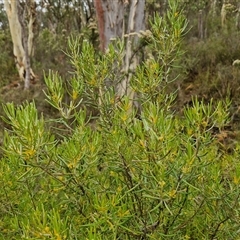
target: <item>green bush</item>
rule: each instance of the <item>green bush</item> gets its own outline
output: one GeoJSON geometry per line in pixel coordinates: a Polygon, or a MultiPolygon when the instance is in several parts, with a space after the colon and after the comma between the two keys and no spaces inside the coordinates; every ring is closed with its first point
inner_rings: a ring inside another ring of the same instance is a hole
{"type": "Polygon", "coordinates": [[[15,80],[14,78],[18,78],[18,75],[14,61],[13,55],[12,52],[12,44],[11,39],[10,32],[6,30],[0,30],[0,47],[2,50],[0,57],[0,64],[1,68],[0,75],[0,88],[10,82],[9,81],[14,79],[15,80]]]}
{"type": "Polygon", "coordinates": [[[41,78],[43,70],[47,71],[50,69],[54,70],[58,70],[59,72],[62,76],[66,76],[68,71],[69,71],[69,65],[67,62],[65,54],[59,49],[65,49],[67,44],[67,36],[64,34],[59,34],[57,35],[53,33],[50,30],[46,29],[42,29],[36,39],[36,46],[37,46],[34,53],[34,57],[32,60],[33,67],[40,75],[41,78]]]}
{"type": "MultiPolygon", "coordinates": [[[[235,239],[239,234],[239,197],[240,167],[238,159],[240,146],[237,142],[233,154],[228,154],[219,147],[219,143],[214,134],[214,128],[222,132],[229,119],[229,101],[205,104],[193,98],[193,106],[184,108],[183,116],[177,116],[171,109],[174,99],[174,94],[167,94],[164,89],[166,78],[175,68],[175,61],[179,63],[180,51],[173,51],[165,60],[166,65],[162,69],[160,55],[141,64],[132,80],[132,85],[140,98],[141,112],[137,114],[131,107],[130,101],[127,97],[117,100],[111,87],[106,88],[105,84],[111,77],[121,73],[115,73],[116,67],[112,62],[121,57],[123,47],[115,48],[111,46],[109,52],[101,56],[97,55],[89,43],[83,42],[79,50],[77,44],[70,42],[72,52],[71,61],[76,70],[69,81],[70,86],[66,92],[62,79],[56,74],[51,72],[45,79],[48,89],[46,93],[48,102],[57,109],[62,117],[50,120],[56,123],[63,132],[61,140],[54,136],[43,116],[38,116],[35,103],[26,103],[17,107],[10,103],[4,106],[9,128],[5,130],[3,151],[4,155],[1,161],[0,222],[1,238],[6,239],[180,239],[235,239]],[[99,111],[99,117],[93,121],[87,114],[85,107],[90,102],[91,106],[95,106],[99,111]],[[87,55],[88,61],[82,61],[87,55]]],[[[173,19],[172,30],[184,27],[182,19],[173,6],[169,11],[164,22],[173,19]]],[[[154,34],[154,22],[161,23],[157,16],[152,25],[152,34],[149,46],[155,54],[159,46],[163,54],[169,49],[160,47],[159,34],[154,34]]],[[[181,39],[181,33],[172,38],[162,38],[177,50],[181,39]]],[[[175,34],[177,31],[170,31],[166,34],[175,34]]],[[[159,29],[159,33],[165,33],[159,29]]]]}

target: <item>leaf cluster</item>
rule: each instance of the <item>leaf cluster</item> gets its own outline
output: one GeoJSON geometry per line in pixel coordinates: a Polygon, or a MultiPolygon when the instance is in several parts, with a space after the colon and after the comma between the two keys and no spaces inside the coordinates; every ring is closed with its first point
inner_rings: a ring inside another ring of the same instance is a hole
{"type": "MultiPolygon", "coordinates": [[[[70,132],[59,139],[52,134],[43,116],[39,117],[34,103],[27,103],[16,107],[10,103],[4,106],[6,121],[10,127],[5,133],[3,150],[5,154],[1,160],[0,223],[1,237],[5,239],[161,239],[169,238],[186,239],[236,239],[239,233],[239,198],[240,166],[238,160],[240,146],[237,142],[231,155],[220,149],[218,140],[215,136],[213,129],[223,130],[229,121],[229,101],[204,103],[197,99],[193,99],[193,105],[184,107],[183,116],[178,116],[171,110],[175,94],[167,94],[162,84],[167,73],[156,56],[151,60],[140,65],[132,79],[132,85],[139,96],[141,110],[138,114],[131,106],[129,98],[115,99],[114,88],[105,84],[123,73],[112,62],[121,57],[122,45],[118,48],[111,46],[108,53],[102,56],[97,55],[89,43],[83,42],[80,49],[75,41],[70,41],[69,45],[72,51],[68,54],[75,70],[70,81],[70,89],[65,90],[62,78],[52,72],[44,78],[48,87],[46,93],[47,101],[59,111],[60,118],[51,119],[62,129],[66,129],[70,132]],[[95,120],[88,116],[85,107],[89,101],[99,109],[99,115],[95,120]]],[[[159,38],[153,33],[151,47],[157,52],[158,47],[163,51],[159,38]]],[[[181,56],[178,50],[168,58],[169,63],[181,56]]],[[[174,71],[175,65],[169,64],[169,70],[174,71]]],[[[177,47],[172,36],[170,43],[177,47]]],[[[168,13],[172,16],[176,13],[172,11],[168,13]]],[[[176,31],[169,31],[171,36],[176,31]]],[[[161,19],[156,18],[157,25],[161,19]]]]}

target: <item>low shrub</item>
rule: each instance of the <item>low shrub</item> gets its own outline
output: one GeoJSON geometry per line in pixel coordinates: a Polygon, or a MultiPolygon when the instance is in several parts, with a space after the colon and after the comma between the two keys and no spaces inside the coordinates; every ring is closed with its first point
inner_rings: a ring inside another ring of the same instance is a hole
{"type": "MultiPolygon", "coordinates": [[[[113,88],[106,88],[105,84],[117,69],[113,63],[122,56],[121,48],[110,47],[109,52],[101,56],[97,55],[89,43],[83,42],[81,51],[76,51],[76,44],[72,44],[71,61],[76,70],[69,82],[69,87],[67,92],[59,75],[51,72],[45,79],[47,86],[46,96],[49,103],[58,110],[61,117],[46,121],[43,115],[39,116],[33,101],[16,107],[10,103],[3,106],[6,114],[5,122],[9,124],[9,129],[5,131],[3,151],[4,155],[1,161],[0,221],[1,237],[5,239],[165,239],[236,239],[239,234],[239,195],[240,167],[238,159],[240,146],[236,141],[233,152],[229,153],[220,147],[219,134],[224,134],[225,128],[229,121],[229,100],[205,104],[197,99],[192,99],[192,106],[186,106],[181,117],[172,111],[175,94],[167,94],[165,90],[166,81],[175,67],[174,61],[179,62],[180,51],[173,51],[166,59],[164,68],[159,64],[162,60],[160,54],[140,65],[132,81],[132,86],[137,93],[141,107],[138,112],[131,108],[131,100],[127,96],[116,100],[113,88]],[[95,120],[87,115],[85,107],[89,103],[97,108],[100,114],[95,120]],[[61,140],[57,138],[48,126],[52,122],[56,123],[62,132],[61,140]],[[89,60],[82,61],[87,55],[89,60]]],[[[149,45],[156,53],[160,42],[155,31],[168,36],[165,40],[177,50],[181,34],[175,35],[176,31],[163,32],[160,17],[151,24],[159,24],[160,29],[152,28],[152,38],[149,45]],[[168,34],[174,35],[171,39],[168,34]]],[[[175,12],[171,10],[166,17],[173,16],[177,19],[175,12]]],[[[173,29],[180,26],[172,24],[173,29]]]]}

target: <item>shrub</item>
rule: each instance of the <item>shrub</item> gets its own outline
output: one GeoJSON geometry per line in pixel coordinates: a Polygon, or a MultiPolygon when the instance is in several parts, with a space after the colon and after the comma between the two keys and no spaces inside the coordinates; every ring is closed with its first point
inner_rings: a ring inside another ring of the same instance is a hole
{"type": "Polygon", "coordinates": [[[0,30],[0,48],[5,50],[1,52],[0,59],[1,70],[0,73],[0,78],[1,82],[0,87],[4,86],[6,84],[11,80],[18,77],[18,73],[17,73],[16,69],[12,52],[12,44],[10,34],[10,32],[6,30],[0,30]]]}
{"type": "MultiPolygon", "coordinates": [[[[116,101],[113,89],[105,87],[105,82],[116,70],[113,61],[121,57],[122,52],[112,46],[107,54],[101,56],[94,54],[93,47],[84,41],[80,52],[76,52],[76,44],[72,44],[72,62],[76,70],[72,77],[68,91],[64,88],[62,79],[56,74],[51,72],[45,79],[48,89],[46,93],[48,102],[58,110],[62,117],[53,121],[68,134],[63,133],[62,139],[58,140],[51,132],[43,116],[39,117],[34,103],[26,103],[17,107],[10,103],[5,105],[6,121],[11,128],[5,131],[4,144],[4,155],[1,162],[1,189],[0,193],[1,203],[1,234],[4,239],[161,239],[236,239],[239,233],[239,195],[240,167],[238,162],[239,146],[237,142],[232,155],[220,149],[219,143],[214,134],[214,128],[221,133],[229,120],[229,101],[205,104],[193,98],[193,106],[185,108],[183,116],[176,115],[171,110],[175,94],[167,94],[161,86],[170,72],[175,70],[173,61],[178,60],[178,50],[167,59],[170,64],[163,69],[159,63],[159,59],[152,59],[140,66],[132,80],[132,85],[140,97],[141,111],[138,116],[135,111],[130,109],[130,99],[126,97],[116,101]],[[91,99],[91,104],[98,108],[99,116],[92,124],[82,104],[87,99],[91,99]],[[84,56],[88,56],[89,61],[82,61],[84,56]],[[86,72],[77,72],[84,68],[86,72]]],[[[160,42],[153,33],[150,46],[156,53],[160,42]]],[[[179,46],[172,38],[166,39],[174,48],[179,46]]],[[[171,7],[166,17],[173,16],[177,16],[171,7]]],[[[156,24],[161,20],[156,17],[156,24]]],[[[175,34],[174,30],[167,34],[175,34]]]]}

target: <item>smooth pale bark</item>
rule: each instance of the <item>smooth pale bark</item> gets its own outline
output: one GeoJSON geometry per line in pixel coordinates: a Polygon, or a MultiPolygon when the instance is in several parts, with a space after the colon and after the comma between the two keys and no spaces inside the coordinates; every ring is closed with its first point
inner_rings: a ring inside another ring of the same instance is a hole
{"type": "Polygon", "coordinates": [[[215,17],[216,15],[217,9],[216,11],[217,7],[217,0],[211,0],[211,8],[212,16],[215,17]]]}
{"type": "Polygon", "coordinates": [[[6,11],[9,23],[10,31],[12,39],[13,45],[13,51],[17,68],[19,73],[20,79],[25,81],[25,88],[29,88],[30,77],[34,80],[35,76],[30,66],[30,56],[32,52],[33,46],[33,40],[34,36],[33,32],[33,28],[35,20],[35,4],[34,0],[29,0],[26,7],[25,12],[29,17],[28,24],[25,23],[25,19],[23,15],[20,11],[19,1],[13,0],[4,0],[4,4],[6,11]]]}
{"type": "Polygon", "coordinates": [[[145,30],[144,11],[145,4],[145,0],[113,0],[95,0],[95,5],[98,23],[98,27],[100,39],[100,48],[103,52],[107,49],[111,39],[120,38],[125,40],[126,44],[125,53],[125,57],[123,65],[126,76],[117,86],[117,98],[125,96],[128,96],[132,104],[133,103],[134,93],[130,86],[130,82],[132,77],[132,73],[135,71],[136,67],[139,63],[138,52],[137,54],[136,48],[138,44],[139,36],[139,32],[145,30]]]}
{"type": "Polygon", "coordinates": [[[34,32],[34,26],[36,22],[36,7],[35,0],[28,0],[27,7],[28,14],[29,18],[27,26],[28,34],[28,52],[29,56],[32,56],[33,54],[33,50],[34,32]]]}
{"type": "Polygon", "coordinates": [[[227,12],[226,7],[225,0],[222,5],[221,12],[221,24],[223,28],[225,25],[227,12]]]}
{"type": "Polygon", "coordinates": [[[203,11],[201,10],[199,10],[198,15],[198,34],[200,39],[202,40],[204,38],[204,34],[203,19],[203,11]]]}
{"type": "Polygon", "coordinates": [[[236,27],[238,31],[240,28],[240,3],[237,3],[237,8],[236,21],[236,27]]]}
{"type": "Polygon", "coordinates": [[[24,49],[22,43],[22,28],[18,18],[18,8],[17,10],[18,1],[13,0],[10,2],[7,0],[5,0],[4,3],[9,23],[10,31],[12,37],[13,45],[13,52],[17,62],[17,67],[20,68],[23,62],[24,54],[24,49]]]}
{"type": "Polygon", "coordinates": [[[30,87],[30,68],[31,70],[30,64],[30,60],[28,48],[28,43],[27,30],[23,20],[24,18],[25,17],[20,15],[20,11],[18,11],[18,18],[21,25],[22,31],[22,42],[24,50],[24,63],[25,63],[23,67],[21,68],[21,72],[20,77],[23,76],[25,81],[24,88],[27,89],[30,87]]]}
{"type": "Polygon", "coordinates": [[[134,99],[133,98],[134,93],[130,86],[130,82],[132,77],[132,73],[136,68],[139,62],[139,57],[135,49],[138,43],[139,37],[139,32],[145,30],[144,17],[144,12],[145,0],[132,0],[131,2],[128,23],[127,36],[127,43],[126,47],[125,66],[125,72],[129,74],[128,75],[120,84],[120,86],[118,92],[120,97],[126,95],[130,97],[130,99],[134,99]]]}
{"type": "Polygon", "coordinates": [[[237,4],[237,6],[234,5],[225,0],[225,2],[224,0],[222,5],[221,12],[221,19],[222,27],[226,27],[227,19],[228,15],[232,15],[231,14],[238,11],[238,5],[240,4],[237,4]]]}
{"type": "Polygon", "coordinates": [[[121,0],[95,0],[95,4],[98,23],[99,34],[100,38],[100,48],[103,52],[104,51],[106,50],[112,38],[121,37],[123,37],[124,33],[124,2],[121,0]]]}

